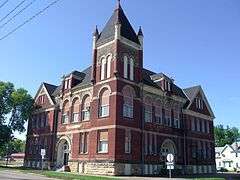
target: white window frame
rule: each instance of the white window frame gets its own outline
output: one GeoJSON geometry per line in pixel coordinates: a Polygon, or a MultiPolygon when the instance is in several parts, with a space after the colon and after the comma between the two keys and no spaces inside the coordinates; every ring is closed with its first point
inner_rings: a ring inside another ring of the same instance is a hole
{"type": "Polygon", "coordinates": [[[73,123],[77,123],[79,120],[79,113],[75,113],[77,112],[73,113],[73,118],[72,116],[73,120],[73,123]]]}
{"type": "Polygon", "coordinates": [[[133,81],[134,81],[134,61],[131,57],[130,62],[130,80],[133,81]]]}
{"type": "Polygon", "coordinates": [[[100,116],[101,118],[108,117],[110,112],[110,106],[108,105],[101,105],[100,110],[100,116]],[[102,111],[105,109],[106,107],[106,111],[102,111]],[[104,113],[106,114],[103,114],[104,113]]]}
{"type": "Polygon", "coordinates": [[[69,117],[67,113],[66,113],[62,115],[62,124],[68,124],[69,122],[69,117]]]}
{"type": "Polygon", "coordinates": [[[128,57],[126,56],[124,56],[124,78],[126,78],[127,80],[128,76],[128,57]]]}

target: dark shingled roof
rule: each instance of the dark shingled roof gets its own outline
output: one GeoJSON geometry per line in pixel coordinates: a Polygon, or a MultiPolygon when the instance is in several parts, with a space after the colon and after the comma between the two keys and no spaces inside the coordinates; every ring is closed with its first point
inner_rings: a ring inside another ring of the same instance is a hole
{"type": "Polygon", "coordinates": [[[52,95],[55,90],[56,90],[57,86],[51,84],[45,83],[43,83],[47,90],[50,96],[52,95]]]}
{"type": "Polygon", "coordinates": [[[193,99],[194,97],[195,99],[194,95],[195,95],[197,91],[199,91],[200,86],[196,86],[192,87],[184,89],[183,90],[191,102],[193,99]]]}
{"type": "MultiPolygon", "coordinates": [[[[160,87],[157,85],[158,84],[154,82],[151,77],[154,76],[160,75],[158,74],[153,72],[146,69],[143,69],[143,82],[144,84],[158,88],[160,87]]],[[[173,83],[172,90],[172,94],[178,96],[182,97],[183,98],[187,99],[186,95],[184,94],[182,89],[176,85],[174,84],[173,83]]]]}
{"type": "Polygon", "coordinates": [[[136,33],[128,20],[123,10],[120,5],[119,5],[117,9],[116,8],[113,14],[105,26],[99,37],[97,41],[97,44],[100,45],[104,43],[108,42],[114,39],[115,35],[115,25],[118,23],[122,24],[121,25],[121,35],[129,40],[134,42],[140,45],[140,43],[136,33]]]}
{"type": "MultiPolygon", "coordinates": [[[[81,72],[77,71],[75,71],[71,72],[75,74],[73,75],[80,76],[78,77],[82,79],[82,81],[80,83],[75,86],[76,87],[77,87],[89,84],[91,83],[91,74],[92,66],[91,66],[87,68],[81,72]]],[[[61,91],[62,87],[62,85],[61,85],[57,87],[53,93],[53,97],[54,96],[58,95],[61,91]]]]}

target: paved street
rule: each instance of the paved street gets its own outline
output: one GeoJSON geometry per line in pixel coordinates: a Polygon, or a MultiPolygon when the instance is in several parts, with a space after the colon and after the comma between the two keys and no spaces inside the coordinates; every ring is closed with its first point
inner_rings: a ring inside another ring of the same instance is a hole
{"type": "Polygon", "coordinates": [[[20,172],[5,170],[1,171],[0,172],[0,180],[4,180],[2,179],[7,180],[52,180],[54,179],[44,177],[44,176],[32,174],[25,174],[20,172]]]}

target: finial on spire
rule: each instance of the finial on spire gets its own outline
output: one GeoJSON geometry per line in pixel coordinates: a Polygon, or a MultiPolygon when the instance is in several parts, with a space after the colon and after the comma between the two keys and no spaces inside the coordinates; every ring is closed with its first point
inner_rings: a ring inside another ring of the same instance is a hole
{"type": "Polygon", "coordinates": [[[121,1],[119,0],[117,0],[117,8],[115,9],[121,9],[121,1]]]}
{"type": "Polygon", "coordinates": [[[99,34],[98,28],[96,24],[95,30],[93,34],[93,36],[96,36],[96,38],[99,34]]]}
{"type": "Polygon", "coordinates": [[[138,36],[143,36],[143,34],[141,26],[139,27],[138,36]]]}

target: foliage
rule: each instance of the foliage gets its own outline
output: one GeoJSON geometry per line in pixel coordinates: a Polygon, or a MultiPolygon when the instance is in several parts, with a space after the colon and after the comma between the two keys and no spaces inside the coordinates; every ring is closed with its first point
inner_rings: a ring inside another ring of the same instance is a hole
{"type": "Polygon", "coordinates": [[[240,138],[240,132],[238,128],[234,127],[230,128],[228,125],[225,129],[223,125],[219,125],[214,128],[215,142],[215,146],[220,147],[222,147],[226,145],[227,144],[231,144],[236,141],[236,140],[240,138]]]}
{"type": "Polygon", "coordinates": [[[1,82],[0,80],[0,149],[2,149],[13,137],[12,135],[14,131],[18,131],[21,133],[25,131],[24,125],[31,115],[31,114],[33,107],[33,100],[32,98],[25,89],[19,88],[21,89],[15,89],[13,84],[8,82],[1,82]],[[7,117],[9,117],[8,121],[7,117]]]}
{"type": "Polygon", "coordinates": [[[13,139],[9,141],[10,142],[4,143],[4,144],[0,149],[0,156],[5,157],[3,156],[10,155],[13,153],[24,153],[25,149],[25,144],[26,142],[19,139],[13,139]]]}

